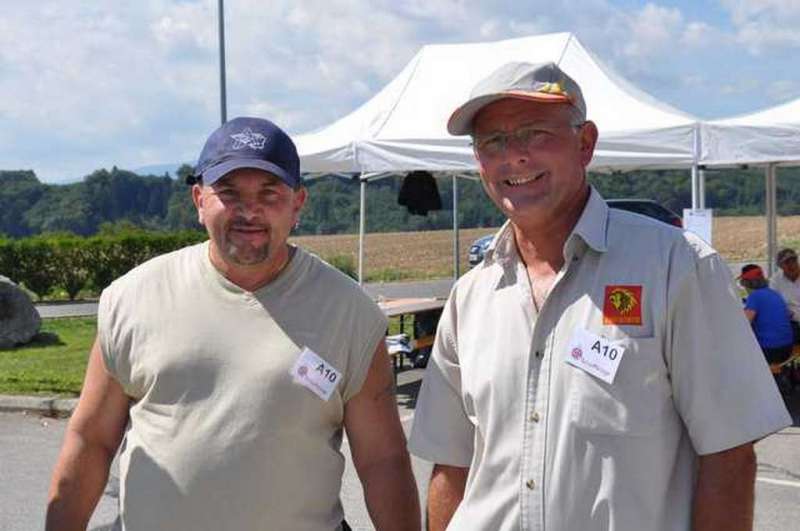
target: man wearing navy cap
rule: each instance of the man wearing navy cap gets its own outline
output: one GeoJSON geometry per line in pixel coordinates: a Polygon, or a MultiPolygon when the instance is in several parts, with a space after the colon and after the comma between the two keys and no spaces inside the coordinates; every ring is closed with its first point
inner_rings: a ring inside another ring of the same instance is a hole
{"type": "Polygon", "coordinates": [[[98,330],[79,404],[69,424],[51,485],[46,529],[84,529],[105,485],[111,461],[124,437],[120,458],[120,530],[347,530],[339,497],[344,461],[340,448],[345,430],[373,523],[380,529],[419,529],[418,497],[394,399],[392,374],[383,339],[387,322],[381,311],[352,281],[311,254],[286,242],[306,199],[295,146],[282,130],[265,119],[235,118],[210,135],[192,177],[192,197],[210,240],[157,258],[124,275],[103,292],[99,305],[98,330]]]}

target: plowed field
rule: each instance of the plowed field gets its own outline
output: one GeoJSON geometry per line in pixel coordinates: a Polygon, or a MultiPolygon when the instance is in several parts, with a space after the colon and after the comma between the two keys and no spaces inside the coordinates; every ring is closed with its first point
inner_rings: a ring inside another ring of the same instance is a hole
{"type": "MultiPolygon", "coordinates": [[[[365,273],[367,277],[379,278],[382,272],[389,270],[405,278],[435,278],[452,276],[453,267],[453,248],[452,231],[441,231],[367,234],[365,248],[365,273]]],[[[720,217],[714,219],[713,244],[728,261],[763,260],[766,256],[766,222],[763,216],[746,217],[720,217]]],[[[340,254],[352,255],[355,265],[357,261],[358,235],[333,235],[329,236],[306,236],[293,238],[294,242],[324,257],[340,254]]],[[[779,217],[778,224],[778,238],[781,245],[800,245],[800,216],[779,217]]],[[[462,272],[469,268],[466,255],[470,244],[480,236],[490,233],[497,229],[460,229],[460,251],[462,272]]]]}

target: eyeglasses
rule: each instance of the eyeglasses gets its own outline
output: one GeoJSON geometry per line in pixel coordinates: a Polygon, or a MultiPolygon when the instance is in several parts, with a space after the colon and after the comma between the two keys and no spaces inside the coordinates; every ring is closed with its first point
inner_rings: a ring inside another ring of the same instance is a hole
{"type": "Polygon", "coordinates": [[[479,153],[485,155],[498,155],[505,152],[510,142],[514,141],[521,145],[531,148],[535,148],[543,145],[556,136],[556,131],[566,128],[571,128],[577,132],[586,122],[572,124],[535,124],[521,127],[509,133],[494,133],[487,135],[473,137],[472,147],[479,153]]]}

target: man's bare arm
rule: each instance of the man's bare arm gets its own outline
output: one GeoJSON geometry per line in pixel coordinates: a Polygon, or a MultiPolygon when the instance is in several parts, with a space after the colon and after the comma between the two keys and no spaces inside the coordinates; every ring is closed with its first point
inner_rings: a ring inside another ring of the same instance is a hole
{"type": "Polygon", "coordinates": [[[756,470],[756,460],[752,442],[728,450],[700,457],[697,483],[694,498],[693,531],[708,531],[724,529],[728,531],[751,531],[753,527],[754,485],[756,470]]]}
{"type": "Polygon", "coordinates": [[[469,468],[465,468],[445,465],[435,464],[432,473],[428,492],[427,511],[428,531],[444,531],[462,500],[464,494],[469,468]]]}
{"type": "Polygon", "coordinates": [[[121,441],[128,418],[129,399],[118,382],[106,372],[99,344],[96,339],[91,352],[83,387],[77,407],[67,426],[63,445],[54,470],[49,491],[46,524],[46,531],[84,531],[106,484],[111,463],[121,441]]]}
{"type": "Polygon", "coordinates": [[[377,530],[419,530],[421,521],[418,495],[404,436],[397,409],[392,370],[385,344],[382,340],[375,353],[364,384],[359,393],[350,399],[345,406],[345,426],[350,444],[354,465],[364,489],[367,508],[377,530]]]}

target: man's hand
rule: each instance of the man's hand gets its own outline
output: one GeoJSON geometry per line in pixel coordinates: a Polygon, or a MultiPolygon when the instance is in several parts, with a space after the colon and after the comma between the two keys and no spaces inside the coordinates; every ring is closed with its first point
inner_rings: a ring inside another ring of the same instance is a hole
{"type": "Polygon", "coordinates": [[[435,464],[432,473],[429,487],[427,509],[428,531],[444,531],[462,500],[464,493],[469,470],[465,468],[445,465],[435,464]]]}
{"type": "Polygon", "coordinates": [[[700,456],[698,476],[693,505],[693,531],[702,531],[723,530],[730,531],[751,531],[753,526],[754,488],[756,469],[756,460],[752,442],[721,452],[700,456]]]}
{"type": "Polygon", "coordinates": [[[80,399],[73,415],[68,424],[62,448],[51,481],[46,521],[46,531],[60,531],[85,530],[92,513],[105,487],[110,466],[123,436],[128,418],[129,399],[118,382],[106,372],[99,344],[96,340],[92,349],[80,399]]]}
{"type": "Polygon", "coordinates": [[[390,360],[383,339],[375,352],[363,387],[345,406],[345,426],[355,467],[364,489],[367,508],[377,530],[420,530],[421,520],[418,495],[395,399],[394,382],[390,360]]]}

